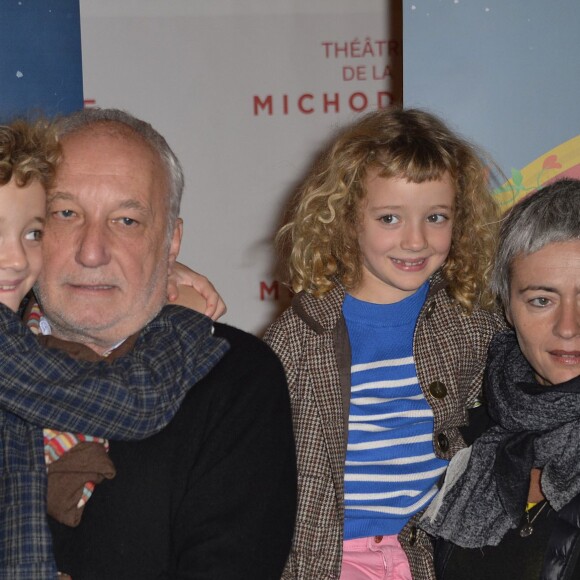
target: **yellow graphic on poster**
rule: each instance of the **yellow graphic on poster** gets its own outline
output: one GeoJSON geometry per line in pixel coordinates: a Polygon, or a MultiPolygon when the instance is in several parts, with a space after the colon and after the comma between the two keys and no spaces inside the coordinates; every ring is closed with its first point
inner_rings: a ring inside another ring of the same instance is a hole
{"type": "Polygon", "coordinates": [[[580,179],[580,134],[554,148],[536,159],[521,170],[512,169],[510,179],[500,187],[493,192],[503,211],[508,210],[515,202],[541,187],[557,179],[566,177],[580,179]]]}

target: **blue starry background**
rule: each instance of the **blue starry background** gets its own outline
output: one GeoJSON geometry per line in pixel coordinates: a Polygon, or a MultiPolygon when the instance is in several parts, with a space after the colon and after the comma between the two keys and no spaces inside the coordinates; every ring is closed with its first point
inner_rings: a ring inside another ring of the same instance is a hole
{"type": "Polygon", "coordinates": [[[51,116],[80,109],[83,105],[82,66],[79,0],[0,0],[0,122],[6,122],[16,116],[34,117],[39,114],[51,116]]]}
{"type": "Polygon", "coordinates": [[[574,0],[403,0],[404,102],[406,106],[424,107],[441,116],[455,129],[484,148],[509,177],[512,168],[522,168],[551,149],[580,134],[580,31],[580,2],[574,0]]]}

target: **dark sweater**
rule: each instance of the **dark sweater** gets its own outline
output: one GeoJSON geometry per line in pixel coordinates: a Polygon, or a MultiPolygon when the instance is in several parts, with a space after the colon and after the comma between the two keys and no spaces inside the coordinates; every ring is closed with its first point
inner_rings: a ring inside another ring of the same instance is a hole
{"type": "Polygon", "coordinates": [[[472,549],[462,548],[451,543],[440,539],[436,541],[435,564],[438,580],[578,580],[580,576],[580,495],[559,512],[555,512],[549,505],[539,504],[530,511],[530,520],[533,520],[533,532],[530,536],[522,538],[519,533],[521,526],[508,532],[499,545],[472,549]]]}
{"type": "MultiPolygon", "coordinates": [[[[462,548],[442,539],[435,540],[435,565],[437,580],[580,580],[580,496],[578,496],[559,512],[555,512],[548,504],[543,508],[541,503],[530,510],[534,530],[531,536],[523,538],[519,534],[521,526],[509,531],[499,545],[472,549],[462,548]]],[[[469,427],[462,429],[462,435],[468,444],[472,444],[477,437],[494,424],[487,411],[486,404],[469,411],[469,427]]],[[[526,522],[522,513],[522,523],[526,522]]]]}
{"type": "Polygon", "coordinates": [[[228,326],[216,324],[216,335],[226,338],[232,347],[212,371],[190,391],[176,416],[166,428],[154,436],[139,442],[110,442],[110,455],[117,470],[117,477],[99,485],[87,505],[79,528],[70,528],[51,521],[58,570],[70,574],[74,580],[145,580],[152,579],[278,580],[290,549],[296,506],[296,464],[289,403],[285,379],[280,363],[270,349],[259,339],[228,326]]]}

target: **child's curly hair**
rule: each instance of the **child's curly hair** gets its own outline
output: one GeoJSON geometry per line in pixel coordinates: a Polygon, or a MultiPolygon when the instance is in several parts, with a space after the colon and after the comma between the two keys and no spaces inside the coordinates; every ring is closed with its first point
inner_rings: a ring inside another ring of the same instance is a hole
{"type": "Polygon", "coordinates": [[[46,190],[53,184],[57,164],[61,156],[61,150],[54,129],[50,122],[43,120],[32,121],[16,120],[8,125],[0,125],[0,185],[7,185],[13,178],[17,186],[24,187],[36,180],[40,182],[46,190]]]}
{"type": "Polygon", "coordinates": [[[319,297],[334,288],[336,278],[348,289],[356,288],[362,277],[362,263],[357,233],[361,217],[361,203],[365,197],[365,181],[371,170],[386,178],[403,178],[415,183],[441,179],[448,172],[456,189],[455,209],[451,250],[441,270],[449,285],[449,293],[467,313],[477,304],[493,310],[496,302],[487,287],[494,253],[499,211],[488,186],[488,171],[475,147],[452,132],[439,118],[422,110],[393,108],[370,112],[342,131],[314,169],[300,190],[292,208],[290,220],[278,232],[277,243],[288,255],[289,281],[294,292],[305,291],[319,297]]]}

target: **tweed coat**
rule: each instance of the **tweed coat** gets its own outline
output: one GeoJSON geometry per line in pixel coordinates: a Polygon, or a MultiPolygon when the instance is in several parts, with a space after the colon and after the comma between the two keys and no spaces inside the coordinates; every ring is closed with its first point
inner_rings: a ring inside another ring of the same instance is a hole
{"type": "MultiPolygon", "coordinates": [[[[350,347],[347,329],[342,313],[345,289],[338,285],[321,299],[303,292],[294,297],[292,304],[268,329],[264,338],[280,358],[286,371],[291,400],[298,461],[298,513],[292,550],[283,574],[283,580],[337,580],[341,573],[344,509],[344,475],[350,399],[350,347]]],[[[488,345],[494,333],[505,325],[502,316],[476,308],[468,317],[449,296],[439,272],[430,280],[430,290],[416,325],[413,348],[420,386],[434,413],[434,450],[438,457],[449,459],[465,445],[457,427],[467,424],[467,410],[478,402],[488,345]]],[[[435,580],[432,543],[426,534],[416,526],[418,515],[412,518],[398,536],[407,555],[414,580],[435,580]]]]}

